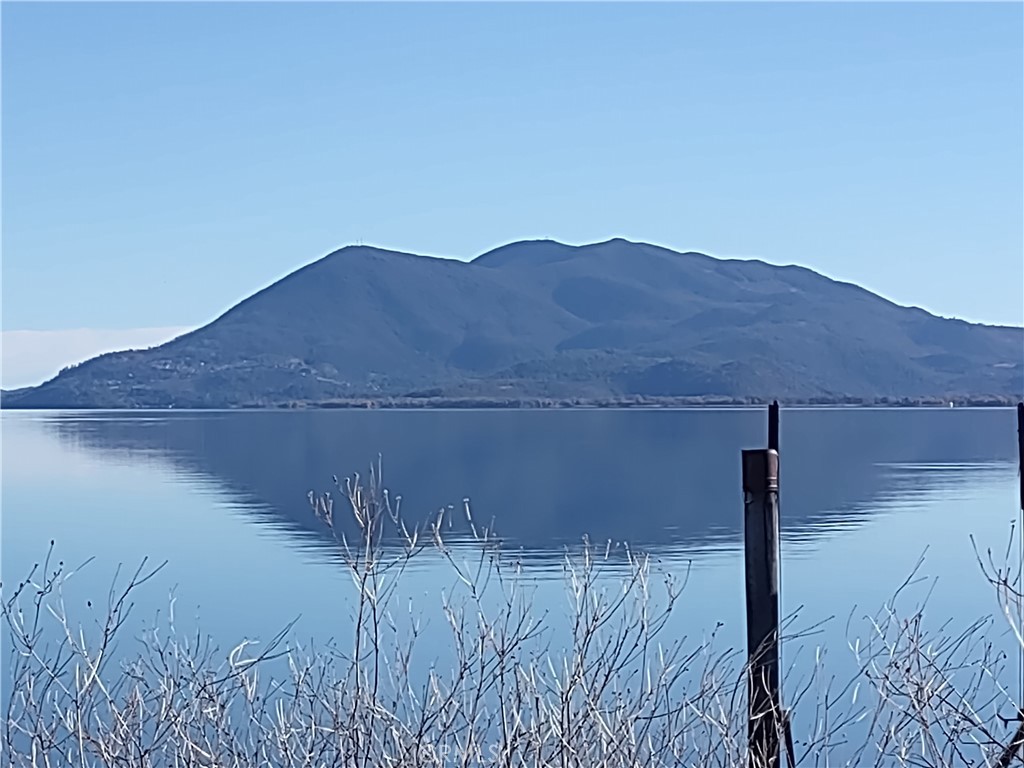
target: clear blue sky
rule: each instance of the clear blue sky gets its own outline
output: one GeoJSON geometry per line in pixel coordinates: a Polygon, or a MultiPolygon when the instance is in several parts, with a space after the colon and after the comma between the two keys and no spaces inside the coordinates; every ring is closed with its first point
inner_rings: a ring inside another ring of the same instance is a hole
{"type": "Polygon", "coordinates": [[[943,315],[1018,325],[1024,322],[1024,12],[1021,4],[345,4],[6,4],[2,5],[3,330],[127,329],[194,326],[208,321],[243,297],[332,249],[356,241],[422,253],[468,258],[513,239],[544,237],[579,243],[619,236],[722,255],[801,264],[943,315]]]}

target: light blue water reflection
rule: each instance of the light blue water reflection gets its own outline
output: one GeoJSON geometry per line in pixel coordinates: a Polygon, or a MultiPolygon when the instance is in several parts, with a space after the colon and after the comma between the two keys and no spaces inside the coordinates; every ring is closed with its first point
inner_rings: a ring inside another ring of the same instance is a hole
{"type": "MultiPolygon", "coordinates": [[[[382,455],[387,486],[403,496],[402,507],[411,520],[425,520],[469,497],[476,521],[494,525],[510,558],[521,559],[534,588],[537,611],[565,616],[561,556],[587,533],[594,542],[624,542],[653,555],[656,568],[686,581],[685,606],[670,629],[676,635],[700,639],[722,622],[721,642],[739,647],[744,635],[739,450],[765,444],[762,410],[688,411],[363,411],[150,413],[3,412],[2,575],[7,585],[21,577],[55,539],[57,556],[69,565],[96,558],[75,576],[68,594],[69,611],[88,621],[87,599],[101,606],[117,564],[133,568],[144,557],[169,564],[136,598],[136,615],[150,619],[173,604],[178,627],[200,626],[226,646],[244,637],[268,637],[296,618],[294,636],[324,641],[350,634],[351,579],[339,565],[337,550],[309,510],[307,491],[330,489],[331,477],[363,470],[382,455]]],[[[971,541],[1003,553],[1016,512],[1015,424],[1011,410],[801,410],[784,412],[782,434],[783,612],[799,612],[799,626],[808,627],[833,617],[810,642],[829,646],[832,657],[844,657],[848,618],[877,610],[926,553],[920,575],[928,579],[904,598],[912,603],[931,591],[927,614],[937,622],[970,620],[999,608],[978,570],[971,541]]],[[[458,581],[441,557],[427,555],[416,560],[399,600],[427,613],[458,581]]],[[[444,643],[445,628],[426,628],[426,642],[444,643]]],[[[448,536],[458,545],[466,533],[456,517],[448,536]]],[[[465,543],[455,553],[469,562],[476,553],[465,543]]]]}

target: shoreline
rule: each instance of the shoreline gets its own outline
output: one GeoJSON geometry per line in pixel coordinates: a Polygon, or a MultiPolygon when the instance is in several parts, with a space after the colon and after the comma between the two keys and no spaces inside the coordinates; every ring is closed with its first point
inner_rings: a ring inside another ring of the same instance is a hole
{"type": "MultiPolygon", "coordinates": [[[[0,411],[103,411],[126,412],[175,410],[202,412],[206,411],[383,410],[684,410],[738,410],[763,408],[773,401],[762,398],[627,398],[597,399],[571,398],[358,398],[312,402],[252,403],[199,406],[187,404],[89,405],[9,405],[0,400],[0,411]]],[[[797,400],[779,399],[780,406],[790,409],[899,409],[1012,408],[1020,401],[1009,397],[961,397],[949,400],[941,398],[849,398],[797,400]]]]}

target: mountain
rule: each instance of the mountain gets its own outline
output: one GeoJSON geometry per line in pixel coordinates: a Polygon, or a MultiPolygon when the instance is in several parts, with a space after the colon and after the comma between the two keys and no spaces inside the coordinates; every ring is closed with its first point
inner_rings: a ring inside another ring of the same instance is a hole
{"type": "Polygon", "coordinates": [[[855,285],[834,281],[803,267],[771,265],[757,260],[726,260],[618,239],[580,247],[540,240],[512,243],[465,262],[356,246],[338,250],[249,297],[206,326],[153,349],[106,354],[65,371],[38,387],[5,394],[3,407],[222,407],[390,397],[610,399],[628,397],[782,398],[790,401],[899,398],[1019,397],[1024,389],[1024,329],[972,324],[897,305],[855,285]]]}

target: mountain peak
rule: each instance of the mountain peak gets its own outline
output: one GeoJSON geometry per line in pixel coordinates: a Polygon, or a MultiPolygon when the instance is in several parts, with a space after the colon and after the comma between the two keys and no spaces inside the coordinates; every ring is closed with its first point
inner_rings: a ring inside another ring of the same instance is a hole
{"type": "Polygon", "coordinates": [[[373,245],[359,243],[346,245],[327,254],[323,259],[364,257],[397,258],[410,258],[419,259],[438,258],[425,255],[391,249],[373,245]]]}
{"type": "Polygon", "coordinates": [[[665,247],[641,241],[630,240],[623,237],[616,237],[607,240],[577,245],[571,245],[548,239],[541,239],[517,241],[496,248],[477,257],[472,263],[489,267],[499,267],[512,266],[533,267],[562,262],[581,257],[600,254],[609,257],[624,257],[636,254],[654,255],[664,257],[699,257],[703,259],[714,259],[706,254],[694,251],[678,252],[665,247]]]}
{"type": "Polygon", "coordinates": [[[513,264],[533,266],[567,260],[577,255],[581,247],[566,244],[550,239],[537,239],[512,242],[484,253],[474,259],[471,263],[489,267],[500,267],[513,264]]]}

